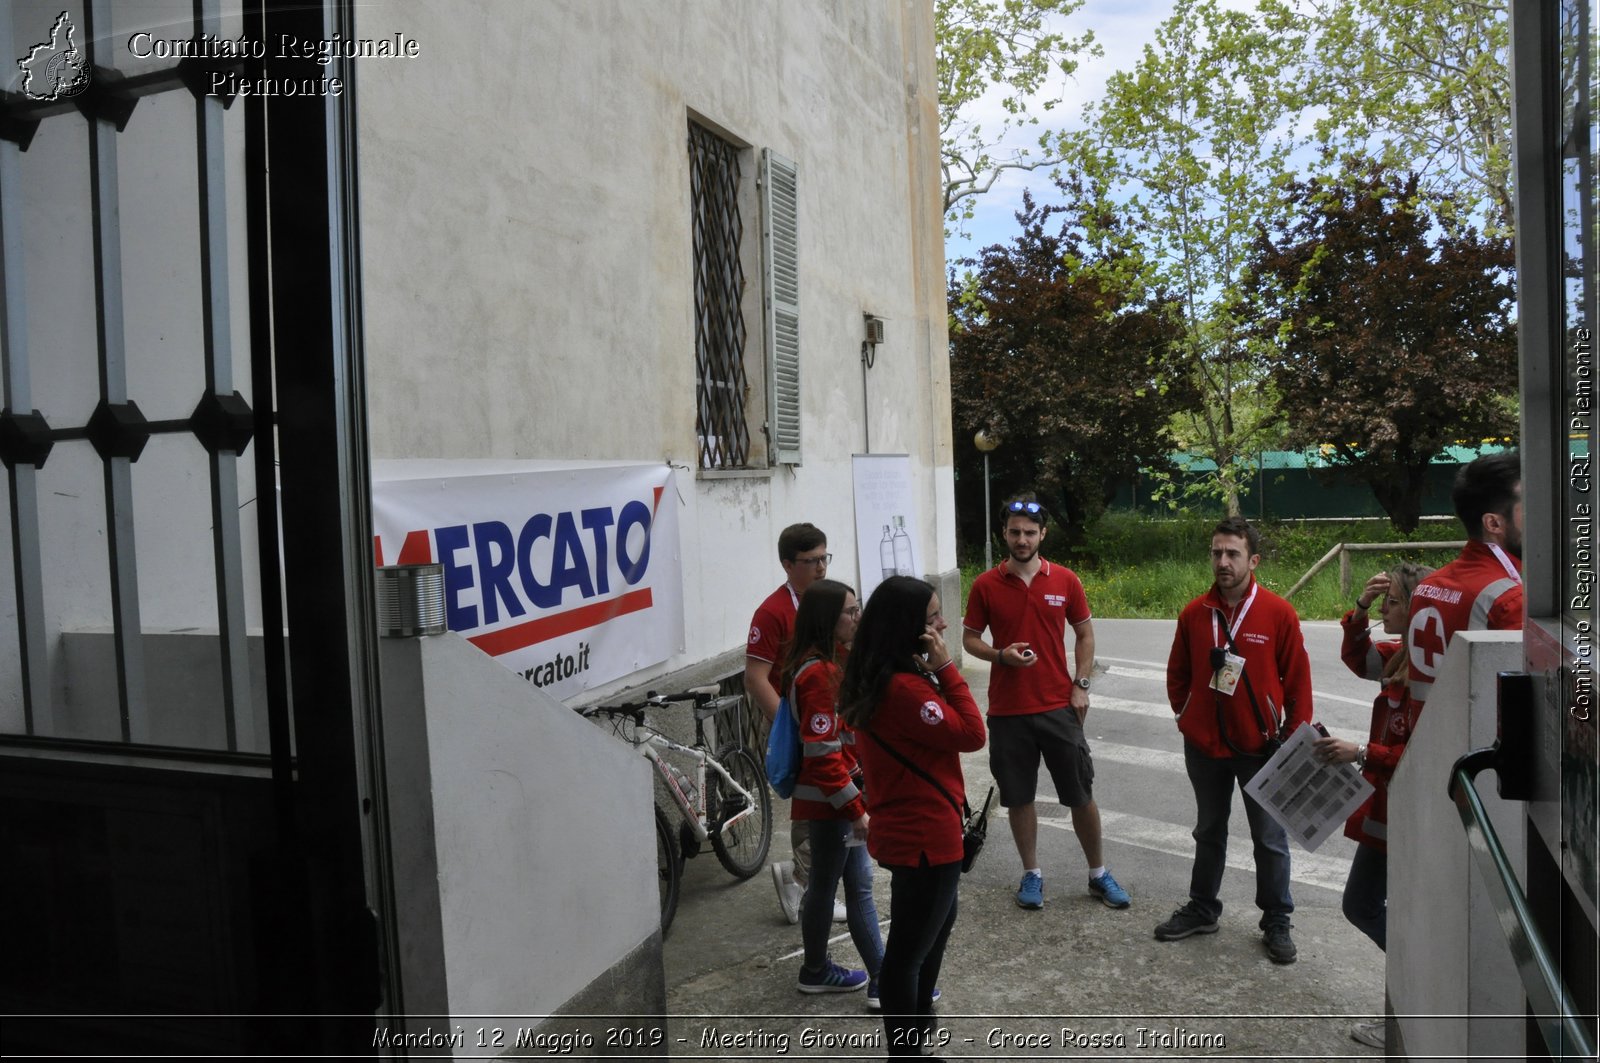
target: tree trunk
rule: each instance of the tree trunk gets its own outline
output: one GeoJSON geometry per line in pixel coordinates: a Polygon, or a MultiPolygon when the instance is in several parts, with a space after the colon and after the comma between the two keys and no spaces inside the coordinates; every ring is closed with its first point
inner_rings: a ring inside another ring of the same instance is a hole
{"type": "Polygon", "coordinates": [[[1420,524],[1423,495],[1427,485],[1429,466],[1427,462],[1396,465],[1377,470],[1366,478],[1377,500],[1388,515],[1393,527],[1402,534],[1413,533],[1420,524]]]}

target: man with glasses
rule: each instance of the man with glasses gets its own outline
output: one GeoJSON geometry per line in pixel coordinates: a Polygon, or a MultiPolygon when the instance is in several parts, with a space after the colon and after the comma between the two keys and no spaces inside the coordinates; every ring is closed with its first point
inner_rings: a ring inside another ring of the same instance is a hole
{"type": "MultiPolygon", "coordinates": [[[[781,692],[781,664],[787,653],[801,594],[816,581],[825,577],[832,555],[827,552],[826,534],[810,523],[797,523],[782,530],[778,540],[779,556],[787,581],[762,602],[751,619],[743,681],[747,694],[770,725],[775,717],[781,692]]],[[[809,823],[803,820],[791,821],[792,861],[773,862],[771,870],[783,914],[791,924],[798,924],[801,899],[810,874],[809,823]]],[[[835,902],[835,921],[845,920],[844,905],[835,902]]]]}
{"type": "Polygon", "coordinates": [[[1104,866],[1100,814],[1092,795],[1093,765],[1082,722],[1087,714],[1095,645],[1091,615],[1080,580],[1069,568],[1048,563],[1038,554],[1046,533],[1046,513],[1032,494],[1024,494],[1003,504],[1004,535],[1010,557],[973,581],[964,620],[963,647],[967,653],[991,663],[988,703],[990,765],[1024,870],[1016,901],[1024,909],[1043,908],[1043,872],[1037,857],[1037,816],[1035,798],[1041,758],[1051,774],[1059,801],[1070,808],[1074,830],[1089,866],[1088,891],[1111,908],[1129,908],[1131,898],[1104,866]],[[1067,666],[1065,632],[1070,625],[1074,635],[1074,668],[1067,666]],[[993,644],[982,638],[987,628],[993,644]]]}

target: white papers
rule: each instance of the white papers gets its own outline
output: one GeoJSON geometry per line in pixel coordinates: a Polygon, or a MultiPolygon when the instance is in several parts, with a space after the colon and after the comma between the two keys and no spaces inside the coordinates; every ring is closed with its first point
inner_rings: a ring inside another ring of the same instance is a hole
{"type": "Polygon", "coordinates": [[[1254,799],[1307,851],[1315,851],[1328,837],[1332,836],[1373,791],[1373,787],[1351,763],[1330,764],[1316,759],[1311,745],[1320,735],[1308,724],[1302,723],[1282,746],[1244,787],[1245,793],[1254,799]]]}

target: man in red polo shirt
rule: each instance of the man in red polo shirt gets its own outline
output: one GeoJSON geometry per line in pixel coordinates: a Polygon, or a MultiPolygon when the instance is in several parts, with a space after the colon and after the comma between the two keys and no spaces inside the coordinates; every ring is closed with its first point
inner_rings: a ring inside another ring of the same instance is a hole
{"type": "Polygon", "coordinates": [[[1481,456],[1459,470],[1452,491],[1452,503],[1469,539],[1458,558],[1421,581],[1412,594],[1408,627],[1410,654],[1409,689],[1413,701],[1425,703],[1450,641],[1457,631],[1469,629],[1522,630],[1525,593],[1521,581],[1522,518],[1520,457],[1513,451],[1481,456]]]}
{"type": "MultiPolygon", "coordinates": [[[[752,619],[748,639],[744,681],[746,693],[770,725],[775,716],[781,694],[781,663],[786,657],[801,594],[814,582],[825,577],[831,556],[827,551],[827,535],[810,523],[797,523],[782,530],[778,540],[779,558],[787,580],[758,606],[752,619]]],[[[798,924],[800,903],[809,874],[809,828],[805,820],[797,820],[791,833],[792,861],[778,861],[770,866],[780,904],[789,923],[798,924]]],[[[836,920],[845,919],[842,904],[836,904],[836,920]]]]}
{"type": "Polygon", "coordinates": [[[1089,866],[1088,890],[1112,908],[1128,908],[1131,898],[1103,865],[1100,812],[1092,797],[1093,765],[1082,723],[1088,711],[1094,644],[1091,615],[1080,580],[1070,569],[1049,563],[1038,554],[1046,533],[1046,512],[1031,493],[1007,501],[1001,509],[1009,558],[976,578],[970,591],[964,623],[963,646],[967,653],[992,663],[988,702],[990,765],[1024,870],[1016,900],[1025,909],[1043,908],[1043,878],[1037,855],[1036,792],[1040,759],[1050,771],[1059,801],[1070,808],[1073,826],[1089,866]],[[1068,625],[1074,633],[1074,668],[1067,668],[1065,634],[1068,625]],[[993,644],[982,637],[987,628],[993,644]]]}

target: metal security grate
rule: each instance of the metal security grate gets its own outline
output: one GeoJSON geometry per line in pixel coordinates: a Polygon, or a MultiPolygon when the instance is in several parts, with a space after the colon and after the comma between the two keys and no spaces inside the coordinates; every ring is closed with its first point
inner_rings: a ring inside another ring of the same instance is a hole
{"type": "MultiPolygon", "coordinates": [[[[0,457],[9,475],[25,734],[50,737],[59,728],[49,684],[40,542],[48,534],[39,512],[39,472],[57,443],[89,442],[102,462],[120,741],[132,744],[151,743],[156,729],[147,684],[135,542],[133,468],[153,436],[171,433],[191,434],[207,452],[211,486],[211,518],[222,681],[220,710],[226,750],[246,746],[255,724],[247,668],[245,599],[238,478],[239,458],[255,432],[255,412],[233,386],[228,273],[229,252],[222,113],[232,98],[206,93],[207,75],[237,68],[240,62],[186,59],[176,65],[130,77],[116,70],[111,2],[91,0],[83,12],[81,54],[86,80],[68,97],[6,95],[0,103],[0,275],[5,291],[0,348],[4,364],[4,409],[0,411],[0,457]],[[195,148],[198,167],[198,226],[205,382],[194,381],[199,401],[187,419],[149,420],[134,400],[126,338],[118,142],[144,96],[186,90],[194,98],[195,148]],[[87,119],[90,206],[100,398],[88,423],[64,427],[51,424],[32,404],[30,361],[35,355],[26,326],[19,159],[43,121],[69,122],[87,119]]],[[[194,0],[194,35],[220,36],[220,0],[194,0]]],[[[0,16],[0,55],[18,52],[9,13],[0,16]]]]}
{"type": "Polygon", "coordinates": [[[742,228],[739,206],[740,167],[737,147],[692,122],[689,127],[697,388],[697,430],[700,469],[742,467],[749,463],[750,439],[745,408],[748,385],[745,364],[746,329],[742,309],[744,278],[740,255],[742,228]]]}

